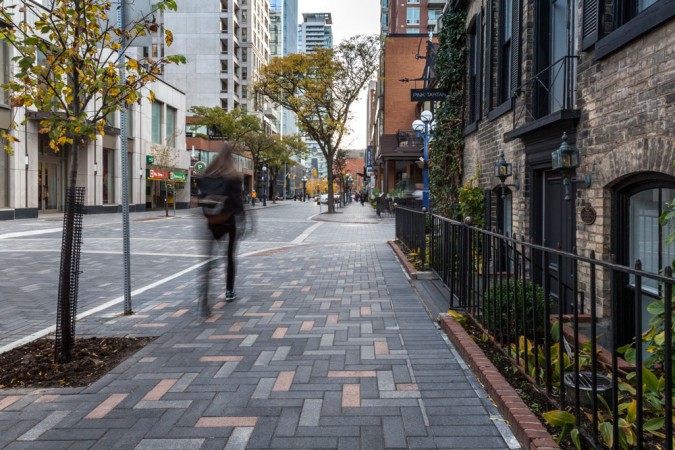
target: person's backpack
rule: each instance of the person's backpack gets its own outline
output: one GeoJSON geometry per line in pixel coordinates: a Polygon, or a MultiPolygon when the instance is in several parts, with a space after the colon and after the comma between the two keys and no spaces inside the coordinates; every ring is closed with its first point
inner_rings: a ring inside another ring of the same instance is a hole
{"type": "Polygon", "coordinates": [[[213,218],[220,217],[226,220],[231,214],[243,211],[243,202],[241,198],[241,188],[239,182],[222,177],[212,176],[205,176],[197,179],[198,189],[198,205],[202,207],[203,214],[208,218],[213,218]]]}

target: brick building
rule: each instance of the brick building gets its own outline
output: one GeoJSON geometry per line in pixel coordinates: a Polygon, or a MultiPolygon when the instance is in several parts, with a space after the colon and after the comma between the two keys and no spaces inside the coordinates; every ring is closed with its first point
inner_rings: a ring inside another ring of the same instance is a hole
{"type": "MultiPolygon", "coordinates": [[[[617,0],[596,0],[557,2],[526,2],[522,0],[474,0],[459,6],[467,8],[467,38],[468,46],[465,139],[464,180],[476,175],[490,197],[490,226],[546,246],[587,254],[594,250],[599,259],[609,260],[614,255],[620,264],[629,265],[640,258],[644,269],[655,273],[673,261],[675,247],[664,243],[665,230],[657,220],[668,202],[675,198],[675,16],[672,0],[625,2],[617,0]],[[561,147],[563,133],[569,145],[579,150],[579,168],[570,176],[552,168],[552,153],[561,147]],[[503,188],[492,173],[501,152],[514,169],[506,184],[515,185],[503,188]]],[[[614,305],[624,326],[619,332],[624,343],[632,337],[629,324],[634,318],[635,284],[627,277],[617,281],[618,290],[597,300],[605,318],[614,305]]],[[[564,260],[561,266],[551,267],[553,276],[562,278],[562,291],[552,293],[569,313],[578,294],[573,291],[573,274],[564,260]]],[[[642,286],[642,310],[659,293],[655,286],[642,286]]],[[[610,291],[610,279],[600,279],[600,291],[610,291]]],[[[644,323],[650,318],[645,312],[644,323]]]]}
{"type": "Polygon", "coordinates": [[[405,2],[381,0],[381,32],[386,38],[380,64],[379,79],[375,90],[371,92],[369,127],[375,180],[370,185],[382,193],[413,191],[416,184],[422,183],[422,170],[416,163],[422,155],[422,142],[412,130],[412,122],[419,117],[421,110],[431,108],[411,101],[411,89],[425,87],[425,81],[421,78],[425,72],[428,37],[437,29],[439,20],[446,0],[409,0],[405,2]]]}
{"type": "Polygon", "coordinates": [[[423,80],[414,81],[424,72],[426,61],[417,57],[420,53],[424,56],[428,37],[424,35],[402,34],[400,35],[389,35],[385,41],[381,69],[383,75],[379,83],[377,95],[379,103],[377,115],[378,143],[375,149],[375,160],[377,171],[375,187],[381,192],[386,193],[396,190],[414,191],[414,183],[422,183],[422,171],[416,163],[422,154],[422,142],[412,130],[412,122],[419,117],[420,109],[417,103],[411,101],[411,88],[422,88],[424,84],[423,80]],[[412,80],[407,83],[401,80],[412,80]]]}

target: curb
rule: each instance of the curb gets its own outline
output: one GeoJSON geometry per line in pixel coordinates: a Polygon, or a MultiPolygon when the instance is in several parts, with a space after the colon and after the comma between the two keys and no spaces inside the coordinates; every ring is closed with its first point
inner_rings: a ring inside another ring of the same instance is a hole
{"type": "Polygon", "coordinates": [[[535,450],[547,450],[560,448],[548,431],[522,400],[515,390],[505,379],[461,325],[446,314],[440,314],[439,319],[440,325],[467,364],[472,370],[494,402],[498,409],[507,421],[514,434],[524,449],[535,450]]]}
{"type": "Polygon", "coordinates": [[[413,266],[408,260],[406,256],[403,253],[395,242],[391,240],[387,241],[387,242],[394,252],[401,265],[403,266],[406,272],[407,272],[411,279],[417,279],[417,272],[413,266]]]}

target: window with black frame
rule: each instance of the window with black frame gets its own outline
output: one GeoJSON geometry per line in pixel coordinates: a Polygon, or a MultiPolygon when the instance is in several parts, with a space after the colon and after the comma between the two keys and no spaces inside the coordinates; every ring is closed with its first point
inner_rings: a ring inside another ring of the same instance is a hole
{"type": "Polygon", "coordinates": [[[582,9],[583,15],[581,23],[582,29],[582,49],[584,50],[596,44],[596,59],[601,59],[665,23],[675,16],[672,0],[584,0],[582,9]]]}
{"type": "Polygon", "coordinates": [[[513,0],[500,0],[499,9],[499,32],[498,65],[497,98],[499,105],[510,99],[511,77],[511,61],[512,21],[512,16],[513,0]]]}
{"type": "MultiPolygon", "coordinates": [[[[632,267],[639,259],[643,271],[658,274],[675,260],[675,244],[667,242],[668,227],[660,222],[660,218],[667,207],[666,203],[675,200],[675,178],[655,173],[650,175],[650,181],[635,177],[618,186],[617,195],[617,208],[613,217],[616,228],[613,248],[617,255],[619,264],[632,267]]],[[[622,274],[620,283],[619,300],[621,306],[618,310],[620,323],[619,342],[623,344],[632,340],[635,334],[634,330],[636,283],[635,276],[622,274]]],[[[642,277],[641,290],[638,294],[643,330],[648,329],[647,325],[652,315],[647,308],[650,303],[661,295],[660,286],[653,280],[642,277]]]]}
{"type": "Polygon", "coordinates": [[[481,19],[479,13],[475,18],[469,28],[469,69],[468,86],[469,118],[468,122],[472,124],[476,122],[480,119],[481,92],[481,58],[482,54],[481,49],[481,28],[480,23],[481,19]]]}
{"type": "Polygon", "coordinates": [[[576,52],[576,41],[570,37],[574,30],[568,25],[576,22],[576,9],[568,2],[537,2],[536,37],[537,35],[536,52],[534,56],[535,66],[535,82],[532,83],[534,100],[534,117],[538,119],[561,110],[570,110],[574,106],[575,68],[573,56],[576,52]]]}

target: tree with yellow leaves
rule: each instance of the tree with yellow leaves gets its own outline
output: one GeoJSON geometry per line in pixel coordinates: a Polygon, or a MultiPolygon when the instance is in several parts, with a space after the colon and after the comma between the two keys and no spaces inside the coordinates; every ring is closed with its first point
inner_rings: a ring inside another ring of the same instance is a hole
{"type": "MultiPolygon", "coordinates": [[[[61,298],[71,296],[77,288],[76,276],[80,253],[74,250],[75,219],[73,209],[78,167],[78,152],[87,150],[89,142],[104,134],[107,116],[140,100],[143,95],[153,99],[153,92],[143,90],[154,81],[165,65],[186,62],[183,56],[175,55],[154,59],[147,58],[142,64],[135,60],[120,57],[137,39],[160,32],[166,45],[171,45],[173,37],[170,31],[162,29],[156,18],[157,12],[177,9],[176,0],[157,0],[147,13],[119,26],[112,25],[111,19],[122,5],[118,2],[95,0],[52,0],[45,2],[22,0],[0,0],[0,36],[12,49],[13,72],[8,83],[3,86],[9,93],[11,107],[36,111],[41,119],[39,133],[48,135],[50,147],[56,152],[65,151],[70,160],[68,191],[66,198],[59,293],[59,314],[71,317],[66,304],[62,309],[61,298]]],[[[15,131],[17,124],[13,123],[11,129],[2,133],[9,152],[18,138],[15,131]]],[[[69,361],[71,357],[69,348],[57,355],[60,362],[69,361]]],[[[65,339],[73,341],[73,333],[65,332],[65,339]]]]}
{"type": "Polygon", "coordinates": [[[299,130],[317,142],[325,158],[327,165],[329,199],[328,206],[329,212],[334,212],[333,197],[333,166],[334,158],[348,129],[347,124],[350,117],[350,108],[366,84],[371,78],[379,64],[380,46],[379,38],[375,36],[356,36],[342,42],[332,49],[318,49],[315,53],[303,54],[293,54],[283,57],[275,58],[262,70],[254,86],[255,94],[268,98],[271,102],[283,106],[297,115],[299,130]]]}

